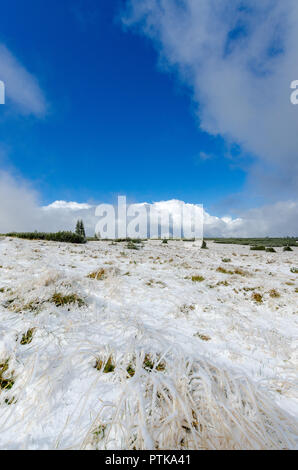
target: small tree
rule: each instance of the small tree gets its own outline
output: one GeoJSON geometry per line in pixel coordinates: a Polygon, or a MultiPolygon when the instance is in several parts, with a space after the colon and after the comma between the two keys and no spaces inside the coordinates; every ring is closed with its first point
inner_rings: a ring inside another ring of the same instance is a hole
{"type": "Polygon", "coordinates": [[[86,238],[85,228],[84,227],[83,220],[78,220],[76,226],[75,233],[80,236],[84,239],[86,238]]]}
{"type": "Polygon", "coordinates": [[[75,234],[76,233],[78,235],[80,235],[80,220],[78,220],[76,224],[75,234]]]}
{"type": "Polygon", "coordinates": [[[85,240],[86,236],[83,220],[82,219],[80,223],[81,236],[82,236],[85,240]]]}
{"type": "Polygon", "coordinates": [[[207,244],[205,240],[202,241],[201,249],[208,249],[207,244]]]}

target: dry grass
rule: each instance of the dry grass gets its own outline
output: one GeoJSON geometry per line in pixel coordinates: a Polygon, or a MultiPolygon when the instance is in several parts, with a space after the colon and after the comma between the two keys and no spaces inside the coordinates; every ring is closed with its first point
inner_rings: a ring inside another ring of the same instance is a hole
{"type": "Polygon", "coordinates": [[[202,334],[198,332],[193,336],[197,337],[203,341],[206,341],[207,342],[211,340],[211,339],[208,335],[202,334]]]}
{"type": "Polygon", "coordinates": [[[271,289],[269,293],[270,297],[273,298],[279,298],[280,296],[279,292],[277,291],[275,290],[277,289],[271,289]]]}
{"type": "Polygon", "coordinates": [[[255,301],[257,303],[262,303],[263,301],[263,296],[259,293],[253,293],[251,297],[253,301],[255,301]]]}
{"type": "Polygon", "coordinates": [[[26,345],[31,343],[33,339],[33,336],[35,329],[36,328],[32,328],[27,331],[27,332],[22,335],[22,338],[20,344],[22,345],[26,345]]]}
{"type": "Polygon", "coordinates": [[[94,368],[98,370],[99,371],[103,371],[103,373],[109,373],[114,372],[115,368],[115,364],[112,356],[110,355],[107,360],[108,361],[104,361],[99,358],[96,361],[94,368]]]}
{"type": "Polygon", "coordinates": [[[12,371],[9,375],[8,373],[9,367],[9,359],[7,359],[0,363],[0,390],[10,390],[13,386],[15,381],[14,378],[13,373],[12,371]]]}
{"type": "Polygon", "coordinates": [[[204,277],[200,275],[195,275],[197,276],[192,276],[191,280],[193,281],[191,282],[202,282],[206,279],[204,277]]]}
{"type": "Polygon", "coordinates": [[[57,293],[54,293],[50,300],[50,302],[55,304],[57,308],[58,307],[64,306],[72,304],[76,304],[80,307],[84,306],[85,304],[84,300],[80,298],[77,294],[64,295],[60,293],[56,292],[57,293]]]}
{"type": "Polygon", "coordinates": [[[91,279],[99,280],[103,280],[107,277],[105,269],[102,268],[89,274],[87,277],[91,279]]]}

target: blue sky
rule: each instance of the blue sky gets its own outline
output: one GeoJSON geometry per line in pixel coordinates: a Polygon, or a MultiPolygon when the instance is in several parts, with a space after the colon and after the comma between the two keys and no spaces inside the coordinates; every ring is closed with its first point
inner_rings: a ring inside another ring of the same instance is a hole
{"type": "MultiPolygon", "coordinates": [[[[95,203],[116,201],[116,195],[126,195],[130,202],[154,202],[175,199],[203,205],[208,213],[209,235],[285,235],[298,233],[298,108],[290,101],[292,81],[298,80],[298,3],[294,0],[232,0],[63,0],[11,0],[1,5],[0,28],[0,79],[6,84],[6,104],[0,106],[0,221],[5,224],[0,231],[36,227],[51,230],[72,226],[78,215],[74,209],[78,203],[91,203],[91,213],[95,203]],[[51,205],[51,213],[42,209],[51,205]]],[[[94,221],[90,214],[89,231],[94,231],[94,221]]]]}
{"type": "Polygon", "coordinates": [[[39,190],[44,204],[60,199],[82,201],[90,200],[99,201],[112,199],[119,193],[137,201],[149,201],[176,198],[196,203],[204,203],[207,207],[217,206],[229,196],[241,192],[246,176],[243,165],[224,157],[229,148],[223,138],[210,135],[199,128],[189,90],[175,78],[175,74],[165,72],[158,64],[158,55],[149,39],[123,27],[120,17],[124,2],[100,0],[52,0],[48,2],[37,0],[12,0],[1,5],[0,40],[26,69],[37,78],[47,103],[47,111],[42,117],[30,116],[17,116],[10,109],[10,102],[0,108],[0,141],[6,155],[2,159],[2,166],[12,168],[25,178],[33,182],[35,188],[39,190]]]}

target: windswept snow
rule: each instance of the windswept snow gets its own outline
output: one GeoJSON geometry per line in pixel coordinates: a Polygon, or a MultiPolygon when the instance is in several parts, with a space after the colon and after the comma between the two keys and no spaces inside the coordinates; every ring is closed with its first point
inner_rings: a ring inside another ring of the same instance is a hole
{"type": "Polygon", "coordinates": [[[209,250],[201,250],[192,243],[148,241],[138,250],[129,250],[126,243],[92,242],[85,245],[75,245],[4,238],[0,241],[0,375],[3,380],[0,390],[0,449],[117,449],[137,448],[208,449],[295,448],[297,444],[298,395],[297,390],[297,354],[298,274],[291,272],[291,268],[298,267],[298,251],[270,253],[249,251],[248,247],[208,243],[209,250]],[[25,342],[23,337],[31,329],[32,341],[25,342]],[[69,301],[62,306],[57,301],[57,295],[69,301]],[[115,368],[103,371],[109,360],[115,368]],[[87,276],[95,272],[100,274],[93,279],[87,276]]]}

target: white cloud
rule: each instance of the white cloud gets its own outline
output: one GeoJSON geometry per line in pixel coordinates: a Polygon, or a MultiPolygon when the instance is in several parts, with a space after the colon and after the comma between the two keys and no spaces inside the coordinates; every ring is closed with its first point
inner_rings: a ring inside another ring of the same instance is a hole
{"type": "Polygon", "coordinates": [[[201,128],[211,134],[224,136],[228,141],[241,145],[243,150],[257,156],[259,161],[253,169],[251,181],[267,176],[263,184],[273,191],[273,182],[278,180],[279,192],[285,190],[293,196],[297,196],[298,161],[297,157],[298,139],[297,125],[298,121],[298,106],[293,106],[290,101],[290,83],[298,77],[297,45],[298,41],[298,0],[261,0],[130,0],[123,22],[129,27],[135,27],[153,40],[159,52],[162,66],[176,70],[182,80],[192,88],[201,128]]]}
{"type": "MultiPolygon", "coordinates": [[[[12,231],[45,231],[74,230],[77,220],[83,218],[87,234],[92,236],[95,232],[95,227],[98,220],[95,216],[95,206],[85,203],[57,201],[47,206],[42,206],[39,202],[39,196],[26,181],[16,178],[5,172],[0,172],[0,233],[6,233],[12,231]]],[[[245,237],[262,236],[295,236],[298,232],[298,201],[288,201],[262,207],[243,212],[236,218],[228,217],[217,217],[204,212],[204,230],[205,236],[224,237],[241,236],[245,237]]],[[[153,211],[170,209],[175,221],[175,217],[180,211],[180,201],[172,200],[156,202],[150,205],[153,211]]],[[[139,203],[140,206],[147,203],[139,203]]]]}
{"type": "Polygon", "coordinates": [[[44,210],[51,210],[55,209],[62,210],[68,210],[72,211],[85,210],[92,209],[90,208],[94,207],[89,204],[83,203],[60,201],[56,201],[52,203],[49,205],[43,207],[44,210]]]}
{"type": "Polygon", "coordinates": [[[44,116],[46,112],[47,106],[46,100],[36,78],[29,72],[25,68],[7,48],[4,44],[0,44],[0,78],[5,84],[5,95],[7,104],[12,103],[19,113],[27,115],[30,114],[40,117],[44,116]]]}

